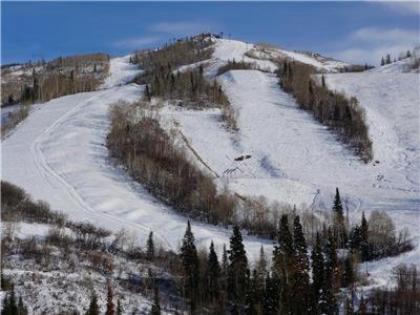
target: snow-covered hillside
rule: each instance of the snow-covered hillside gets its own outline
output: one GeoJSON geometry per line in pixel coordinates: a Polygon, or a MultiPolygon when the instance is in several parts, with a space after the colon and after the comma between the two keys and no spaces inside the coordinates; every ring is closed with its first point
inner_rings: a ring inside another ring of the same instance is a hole
{"type": "MultiPolygon", "coordinates": [[[[362,163],[326,129],[298,107],[294,100],[279,88],[275,74],[253,70],[236,70],[227,72],[218,78],[238,115],[239,132],[228,131],[223,124],[220,111],[216,109],[197,111],[171,106],[161,108],[161,116],[172,126],[178,127],[194,151],[198,164],[205,163],[217,177],[218,183],[242,195],[265,196],[268,200],[296,204],[308,209],[330,210],[336,186],[342,191],[345,206],[352,218],[359,219],[362,211],[387,210],[401,227],[409,227],[417,249],[400,257],[365,266],[371,274],[383,278],[383,268],[391,268],[401,261],[420,261],[420,241],[419,224],[420,192],[418,175],[420,171],[418,128],[420,97],[418,93],[419,79],[417,74],[390,75],[386,73],[327,74],[327,85],[357,97],[366,112],[374,149],[374,162],[367,164],[362,163]],[[252,155],[248,160],[234,161],[240,155],[252,155]]],[[[22,187],[35,198],[47,200],[54,209],[61,210],[75,220],[86,220],[114,231],[124,228],[136,234],[142,244],[150,230],[154,230],[157,243],[176,251],[185,229],[186,218],[161,203],[109,161],[107,149],[104,145],[109,124],[107,115],[110,105],[117,100],[134,101],[142,95],[143,87],[127,83],[137,71],[125,58],[111,59],[110,75],[102,90],[63,97],[35,106],[30,115],[2,145],[2,178],[22,187]]],[[[231,40],[215,39],[215,51],[212,59],[205,62],[207,76],[214,76],[218,67],[230,60],[256,62],[261,69],[273,71],[277,66],[268,59],[277,54],[311,64],[328,72],[335,72],[345,64],[328,59],[274,49],[262,50],[259,46],[231,40]]],[[[193,221],[193,231],[199,247],[207,247],[213,239],[217,249],[229,241],[230,230],[193,221]]],[[[246,236],[244,242],[251,261],[257,256],[262,243],[271,251],[271,242],[246,236]]]]}

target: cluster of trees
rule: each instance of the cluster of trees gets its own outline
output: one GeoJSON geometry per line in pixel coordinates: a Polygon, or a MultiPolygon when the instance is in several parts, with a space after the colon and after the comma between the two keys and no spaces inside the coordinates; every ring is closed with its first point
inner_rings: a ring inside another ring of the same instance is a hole
{"type": "Polygon", "coordinates": [[[370,313],[377,314],[400,314],[411,315],[420,314],[420,274],[417,269],[418,267],[414,265],[409,266],[401,265],[396,267],[393,271],[394,278],[396,282],[396,288],[375,289],[369,297],[365,300],[366,314],[370,313]]]}
{"type": "Polygon", "coordinates": [[[390,54],[388,54],[384,57],[381,57],[381,66],[387,65],[397,61],[397,60],[399,61],[404,59],[409,58],[413,55],[412,54],[410,50],[406,50],[408,51],[405,53],[400,53],[398,57],[398,60],[395,56],[392,60],[392,58],[390,54]]]}
{"type": "Polygon", "coordinates": [[[312,76],[316,74],[316,69],[310,65],[295,61],[285,61],[279,65],[278,75],[280,79],[280,84],[285,91],[292,93],[300,107],[311,112],[316,119],[333,130],[343,142],[354,148],[355,152],[363,161],[368,162],[373,158],[372,148],[372,144],[368,134],[368,127],[365,121],[365,113],[358,103],[357,99],[353,97],[349,98],[340,93],[331,91],[326,87],[324,75],[319,85],[312,76]]]}
{"type": "Polygon", "coordinates": [[[179,39],[172,43],[165,44],[162,48],[155,50],[144,50],[136,52],[130,61],[135,64],[137,64],[146,72],[139,78],[148,78],[158,69],[162,66],[166,66],[170,65],[173,70],[180,66],[191,64],[211,58],[213,52],[211,39],[203,34],[201,34],[196,36],[179,39]]]}
{"type": "Polygon", "coordinates": [[[365,65],[350,65],[338,68],[339,72],[343,73],[348,72],[361,72],[374,68],[374,66],[367,64],[363,64],[365,65]]]}
{"type": "Polygon", "coordinates": [[[213,50],[211,40],[205,33],[191,38],[181,39],[158,50],[142,51],[135,54],[131,61],[141,67],[145,71],[134,80],[140,84],[146,84],[146,99],[150,101],[151,97],[160,97],[164,99],[182,101],[177,104],[195,108],[218,107],[222,109],[222,117],[227,124],[227,126],[233,130],[237,130],[236,115],[230,105],[228,98],[224,93],[221,86],[214,79],[211,83],[204,77],[204,69],[202,64],[197,67],[183,71],[177,70],[178,67],[195,63],[211,58],[213,50]]]}
{"type": "Polygon", "coordinates": [[[288,216],[284,214],[281,218],[271,264],[271,268],[262,247],[260,257],[253,269],[248,261],[239,226],[234,226],[228,251],[224,246],[221,262],[219,260],[212,242],[206,255],[199,254],[194,244],[194,238],[189,222],[182,244],[180,255],[182,266],[182,292],[188,303],[191,314],[262,314],[266,315],[277,314],[338,314],[338,302],[337,295],[341,287],[349,287],[355,283],[356,277],[353,263],[349,257],[341,261],[337,255],[337,248],[332,232],[325,240],[319,234],[312,252],[312,259],[310,263],[308,250],[299,216],[295,216],[291,228],[288,216]],[[311,280],[310,273],[311,269],[313,275],[311,280]]]}
{"type": "Polygon", "coordinates": [[[252,63],[243,61],[236,62],[234,58],[232,61],[228,60],[227,64],[224,65],[218,68],[217,75],[220,75],[228,71],[233,70],[253,70],[257,69],[256,63],[252,63]]]}
{"type": "Polygon", "coordinates": [[[64,218],[63,214],[57,212],[51,211],[49,205],[42,201],[33,201],[31,197],[21,188],[6,181],[1,180],[1,198],[2,202],[1,207],[1,221],[25,221],[30,223],[34,222],[41,223],[54,224],[56,223],[61,224],[64,222],[64,218]]]}
{"type": "MultiPolygon", "coordinates": [[[[339,192],[337,191],[333,207],[333,223],[316,234],[316,239],[309,254],[305,235],[299,215],[282,214],[278,227],[271,265],[271,270],[262,247],[260,257],[253,269],[248,262],[239,227],[234,225],[229,251],[225,249],[220,263],[212,243],[206,256],[201,257],[194,245],[194,238],[189,222],[183,241],[180,254],[183,268],[182,279],[183,294],[189,303],[191,313],[232,314],[338,314],[341,288],[346,288],[350,291],[354,290],[358,279],[357,266],[359,262],[381,257],[372,252],[372,239],[376,237],[377,230],[374,225],[383,226],[383,220],[374,217],[367,221],[363,214],[360,228],[357,224],[348,235],[339,192]],[[339,250],[344,250],[344,254],[338,255],[339,250]]],[[[354,310],[353,299],[347,298],[346,303],[347,314],[355,314],[348,310],[354,310]]],[[[382,242],[386,243],[394,232],[388,231],[382,237],[382,242]]]]}
{"type": "Polygon", "coordinates": [[[94,54],[66,57],[60,57],[49,62],[31,66],[24,69],[22,74],[12,79],[8,79],[6,83],[2,84],[2,105],[8,105],[20,102],[25,104],[29,104],[37,102],[45,102],[54,98],[71,94],[95,90],[102,82],[108,72],[109,66],[109,55],[99,54],[94,54]]]}
{"type": "Polygon", "coordinates": [[[14,289],[12,289],[12,291],[7,293],[4,298],[2,302],[2,306],[1,315],[28,315],[28,311],[26,306],[24,304],[21,296],[20,295],[17,303],[14,289]]]}
{"type": "Polygon", "coordinates": [[[236,203],[236,198],[228,193],[218,193],[211,176],[207,175],[190,161],[185,152],[175,145],[172,138],[161,127],[158,120],[150,115],[143,112],[137,122],[132,122],[130,112],[119,106],[114,106],[111,112],[111,129],[107,139],[107,145],[113,157],[117,158],[128,170],[131,176],[145,186],[155,195],[171,206],[182,212],[195,217],[199,217],[210,223],[231,223],[236,203]]]}

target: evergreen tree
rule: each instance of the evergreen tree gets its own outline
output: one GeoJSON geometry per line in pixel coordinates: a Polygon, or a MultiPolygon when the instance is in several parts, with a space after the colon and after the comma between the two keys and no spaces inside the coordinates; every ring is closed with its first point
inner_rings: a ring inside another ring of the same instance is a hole
{"type": "Polygon", "coordinates": [[[93,292],[91,296],[91,298],[88,311],[87,310],[86,315],[99,315],[99,308],[97,302],[97,297],[95,293],[93,292]]]}
{"type": "Polygon", "coordinates": [[[16,303],[16,299],[14,289],[12,289],[12,291],[5,295],[2,305],[3,307],[1,314],[2,315],[17,315],[18,313],[18,307],[16,303]]]}
{"type": "Polygon", "coordinates": [[[313,281],[312,285],[313,289],[314,299],[317,305],[320,304],[319,302],[324,284],[324,255],[323,257],[321,242],[319,234],[317,232],[315,244],[312,250],[311,258],[312,260],[312,269],[313,281]]]}
{"type": "Polygon", "coordinates": [[[247,270],[247,282],[249,283],[248,288],[246,295],[245,302],[245,314],[248,315],[256,315],[258,314],[257,307],[258,300],[257,299],[257,286],[255,276],[256,278],[256,272],[254,269],[253,273],[253,277],[250,276],[249,270],[247,270]]]}
{"type": "Polygon", "coordinates": [[[109,315],[115,315],[115,312],[113,300],[113,292],[111,282],[109,279],[107,282],[107,296],[106,313],[104,314],[109,315]]]}
{"type": "Polygon", "coordinates": [[[336,188],[336,193],[332,210],[333,210],[333,219],[334,223],[333,225],[334,237],[336,240],[338,248],[345,248],[347,241],[347,234],[346,230],[342,204],[340,194],[338,188],[336,188]]]}
{"type": "Polygon", "coordinates": [[[369,238],[369,229],[367,220],[366,220],[364,212],[363,211],[362,215],[360,231],[361,241],[360,245],[360,249],[361,261],[365,261],[369,260],[371,255],[370,251],[369,238]]]}
{"type": "Polygon", "coordinates": [[[355,275],[354,277],[353,263],[351,255],[344,260],[344,265],[342,279],[342,286],[344,287],[348,287],[354,283],[354,281],[355,275]]]}
{"type": "Polygon", "coordinates": [[[148,240],[147,241],[147,245],[146,256],[149,261],[153,260],[155,256],[155,250],[153,238],[153,232],[152,230],[149,234],[148,240]]]}
{"type": "Polygon", "coordinates": [[[288,217],[286,214],[281,216],[277,240],[277,245],[275,245],[273,253],[273,260],[272,269],[273,273],[272,278],[281,283],[280,292],[280,297],[282,308],[282,313],[286,314],[290,312],[290,291],[293,280],[293,275],[295,271],[295,264],[296,258],[293,241],[293,238],[289,228],[288,217]]]}
{"type": "Polygon", "coordinates": [[[194,236],[191,230],[190,222],[188,219],[187,228],[183,240],[181,251],[181,256],[184,273],[184,294],[186,298],[190,300],[190,309],[192,313],[196,311],[197,301],[199,294],[198,290],[199,288],[199,262],[196,247],[194,243],[194,236]]]}
{"type": "Polygon", "coordinates": [[[245,295],[247,290],[247,284],[246,273],[248,265],[245,249],[243,243],[242,236],[239,228],[236,224],[233,229],[233,233],[230,239],[229,261],[228,274],[228,292],[230,300],[235,303],[243,304],[245,295]]]}
{"type": "Polygon", "coordinates": [[[383,56],[381,59],[381,66],[384,66],[385,65],[385,61],[383,56]]]}
{"type": "Polygon", "coordinates": [[[411,53],[409,49],[408,51],[407,49],[406,58],[410,58],[411,57],[411,53]]]}
{"type": "Polygon", "coordinates": [[[353,252],[358,251],[360,250],[361,240],[361,230],[359,226],[357,224],[351,231],[349,239],[349,246],[351,251],[353,252]]]}
{"type": "Polygon", "coordinates": [[[266,315],[275,315],[279,314],[279,297],[280,299],[279,292],[279,284],[278,279],[272,278],[271,278],[269,273],[267,273],[267,276],[265,280],[266,282],[266,288],[264,293],[263,302],[263,314],[266,315]]]}
{"type": "Polygon", "coordinates": [[[322,310],[328,315],[333,315],[338,314],[338,310],[335,295],[339,289],[338,266],[337,250],[336,249],[335,240],[332,232],[329,229],[328,234],[328,240],[325,247],[325,276],[324,283],[322,291],[323,291],[324,297],[326,304],[326,309],[322,310]]]}
{"type": "Polygon", "coordinates": [[[18,310],[17,315],[27,315],[28,313],[26,306],[24,304],[21,296],[19,296],[19,300],[17,308],[18,310]]]}
{"type": "Polygon", "coordinates": [[[309,301],[310,297],[309,292],[310,292],[309,279],[309,265],[306,242],[304,237],[302,225],[301,225],[299,216],[297,215],[294,219],[293,232],[295,257],[295,264],[293,269],[291,289],[290,290],[291,299],[293,302],[292,312],[295,314],[304,314],[310,312],[310,305],[309,301]]]}
{"type": "Polygon", "coordinates": [[[392,55],[388,54],[387,53],[385,63],[387,64],[391,64],[391,56],[392,55]]]}
{"type": "Polygon", "coordinates": [[[157,286],[156,286],[154,290],[154,302],[152,306],[150,311],[150,315],[159,315],[161,314],[160,301],[159,294],[159,290],[157,286]]]}
{"type": "Polygon", "coordinates": [[[261,245],[260,249],[260,253],[259,258],[257,262],[256,271],[260,277],[261,277],[264,279],[267,272],[267,259],[265,254],[263,245],[261,245]]]}
{"type": "Polygon", "coordinates": [[[208,256],[206,274],[205,273],[206,283],[206,288],[207,297],[210,302],[214,302],[218,298],[220,289],[220,283],[221,269],[219,264],[217,255],[215,251],[213,242],[211,242],[210,249],[208,256]]]}
{"type": "Polygon", "coordinates": [[[119,300],[118,298],[117,305],[117,315],[122,315],[123,313],[121,302],[120,298],[119,300]]]}

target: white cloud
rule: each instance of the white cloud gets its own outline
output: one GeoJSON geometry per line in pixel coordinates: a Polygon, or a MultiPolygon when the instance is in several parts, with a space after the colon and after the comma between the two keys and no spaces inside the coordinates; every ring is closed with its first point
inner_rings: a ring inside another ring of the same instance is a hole
{"type": "Polygon", "coordinates": [[[148,36],[144,37],[134,37],[122,39],[114,42],[113,44],[115,47],[122,48],[135,49],[150,45],[158,42],[162,39],[161,38],[157,36],[148,36]]]}
{"type": "Polygon", "coordinates": [[[210,31],[212,28],[212,26],[196,22],[182,21],[176,22],[162,22],[152,25],[150,28],[151,31],[170,34],[175,34],[184,35],[193,34],[205,31],[210,31]]]}
{"type": "Polygon", "coordinates": [[[420,36],[419,31],[409,30],[397,28],[390,29],[373,28],[364,28],[357,30],[352,33],[344,40],[345,44],[341,49],[331,53],[334,56],[342,60],[354,63],[361,63],[378,64],[383,56],[390,53],[392,57],[398,57],[400,53],[411,50],[416,46],[420,44],[420,36]]]}
{"type": "Polygon", "coordinates": [[[390,9],[394,11],[402,14],[413,15],[420,15],[420,2],[418,1],[386,1],[382,2],[382,1],[377,3],[386,6],[390,9]]]}

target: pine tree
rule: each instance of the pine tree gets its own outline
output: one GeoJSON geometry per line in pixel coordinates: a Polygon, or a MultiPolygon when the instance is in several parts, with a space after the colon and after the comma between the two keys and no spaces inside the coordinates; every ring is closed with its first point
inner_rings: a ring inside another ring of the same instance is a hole
{"type": "Polygon", "coordinates": [[[366,220],[364,212],[363,211],[362,215],[360,231],[361,240],[360,245],[360,251],[361,259],[362,261],[366,261],[370,259],[371,253],[370,255],[369,235],[369,229],[367,220],[366,220]]]}
{"type": "Polygon", "coordinates": [[[327,315],[333,315],[338,314],[337,304],[335,296],[339,288],[338,267],[338,262],[337,253],[334,236],[330,229],[328,232],[328,239],[327,243],[325,247],[325,274],[324,283],[322,291],[323,291],[327,309],[325,310],[327,315]]]}
{"type": "Polygon", "coordinates": [[[344,265],[342,279],[342,285],[343,287],[347,287],[351,286],[354,282],[355,279],[353,267],[353,263],[351,255],[344,260],[344,265]]]}
{"type": "Polygon", "coordinates": [[[267,259],[265,254],[263,245],[261,245],[260,249],[260,253],[259,258],[257,262],[256,270],[259,276],[263,278],[264,279],[266,275],[267,271],[267,259]]]}
{"type": "Polygon", "coordinates": [[[95,293],[93,292],[91,296],[91,298],[88,311],[87,310],[86,315],[99,315],[99,310],[97,302],[97,297],[95,293]]]}
{"type": "Polygon", "coordinates": [[[116,314],[118,315],[122,315],[123,313],[121,302],[121,301],[122,300],[118,299],[117,304],[117,310],[116,314]]]}
{"type": "Polygon", "coordinates": [[[159,315],[161,314],[160,301],[159,294],[159,290],[157,286],[156,286],[154,290],[154,302],[152,306],[150,311],[150,315],[159,315]]]}
{"type": "Polygon", "coordinates": [[[293,238],[289,228],[288,219],[288,215],[282,215],[280,221],[277,239],[277,243],[274,248],[273,255],[272,274],[272,278],[281,283],[280,292],[280,297],[282,308],[282,313],[286,314],[290,312],[291,300],[290,302],[291,288],[293,281],[293,276],[295,272],[296,255],[293,242],[293,238]]]}
{"type": "Polygon", "coordinates": [[[323,257],[321,242],[319,234],[317,232],[315,244],[312,250],[311,258],[312,260],[312,268],[313,282],[312,284],[315,303],[316,305],[320,305],[321,292],[323,288],[324,284],[324,255],[323,257]]]}
{"type": "Polygon", "coordinates": [[[385,65],[385,61],[383,56],[381,59],[381,66],[384,66],[385,65]]]}
{"type": "Polygon", "coordinates": [[[25,305],[24,304],[21,296],[19,296],[19,300],[17,308],[18,310],[17,315],[27,315],[28,313],[28,311],[25,305]]]}
{"type": "Polygon", "coordinates": [[[183,240],[181,251],[181,256],[184,273],[184,294],[186,298],[190,300],[190,308],[191,312],[195,311],[197,305],[197,301],[199,294],[198,290],[199,288],[199,262],[196,248],[194,242],[194,236],[191,230],[190,222],[188,219],[187,228],[183,240]]]}
{"type": "Polygon", "coordinates": [[[113,292],[111,282],[109,279],[107,282],[107,296],[106,313],[104,314],[109,315],[115,315],[115,312],[113,300],[113,292]]]}
{"type": "Polygon", "coordinates": [[[266,288],[264,293],[263,302],[263,314],[266,315],[275,315],[279,314],[279,301],[280,296],[278,279],[274,278],[275,279],[271,278],[269,273],[267,273],[267,276],[265,280],[266,282],[266,288]]]}
{"type": "Polygon", "coordinates": [[[349,239],[349,245],[351,252],[359,251],[360,250],[361,238],[361,230],[359,226],[357,224],[351,231],[349,239]]]}
{"type": "Polygon", "coordinates": [[[257,307],[258,300],[257,299],[257,286],[255,276],[256,276],[256,272],[254,269],[253,273],[253,277],[250,276],[249,270],[247,270],[247,282],[249,283],[248,288],[246,293],[245,304],[245,314],[248,315],[256,315],[258,314],[257,307]]]}
{"type": "Polygon", "coordinates": [[[299,216],[297,215],[294,219],[293,232],[295,257],[295,263],[292,275],[292,282],[290,292],[291,298],[293,301],[292,309],[294,314],[302,314],[310,312],[310,305],[309,301],[310,297],[309,292],[310,292],[309,279],[309,265],[306,242],[304,237],[302,225],[301,225],[299,216]]]}
{"type": "Polygon", "coordinates": [[[334,200],[333,209],[332,207],[333,213],[334,223],[333,227],[334,231],[334,236],[336,240],[338,248],[344,248],[346,247],[347,239],[347,234],[346,230],[342,204],[340,194],[338,188],[336,188],[336,194],[334,200]]]}
{"type": "Polygon", "coordinates": [[[3,298],[2,304],[3,308],[1,312],[1,315],[17,315],[18,313],[18,307],[16,303],[16,299],[14,289],[12,289],[12,291],[5,295],[4,300],[3,298]]]}
{"type": "Polygon", "coordinates": [[[220,283],[221,269],[219,264],[217,255],[215,251],[213,242],[211,242],[210,248],[208,256],[206,272],[205,276],[206,280],[206,292],[208,295],[208,301],[213,302],[218,298],[220,289],[220,283]]]}
{"type": "Polygon", "coordinates": [[[406,58],[410,58],[411,57],[411,53],[409,49],[408,51],[407,49],[406,58]]]}
{"type": "Polygon", "coordinates": [[[247,288],[246,273],[248,267],[248,263],[244,247],[241,233],[239,228],[236,224],[233,229],[233,233],[230,239],[229,261],[228,274],[228,292],[230,300],[235,303],[243,304],[247,288]]]}
{"type": "Polygon", "coordinates": [[[388,54],[387,53],[385,63],[387,64],[391,64],[391,56],[392,55],[388,54]]]}
{"type": "Polygon", "coordinates": [[[155,256],[155,250],[153,238],[153,232],[152,230],[149,234],[148,240],[147,241],[147,245],[146,256],[149,261],[153,260],[155,256]]]}

